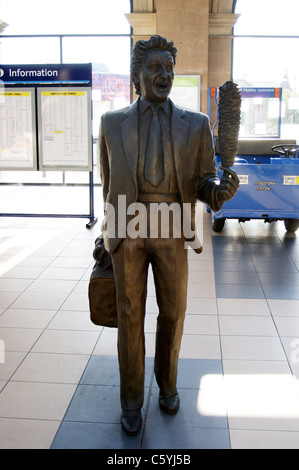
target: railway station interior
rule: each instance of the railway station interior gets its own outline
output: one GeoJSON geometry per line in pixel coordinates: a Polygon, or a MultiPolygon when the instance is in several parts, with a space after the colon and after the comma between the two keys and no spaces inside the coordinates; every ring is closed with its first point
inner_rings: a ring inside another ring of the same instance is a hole
{"type": "MultiPolygon", "coordinates": [[[[163,414],[158,405],[159,390],[154,377],[154,360],[157,307],[153,277],[149,274],[145,326],[146,354],[145,394],[142,429],[136,436],[126,436],[120,425],[120,389],[117,350],[117,329],[97,326],[91,322],[87,291],[92,268],[94,243],[100,232],[104,211],[99,167],[98,134],[100,119],[104,112],[125,107],[136,99],[130,79],[130,53],[136,41],[157,34],[173,41],[178,50],[172,99],[209,115],[212,132],[217,127],[217,108],[210,92],[230,80],[242,87],[280,90],[279,103],[270,103],[270,116],[265,117],[262,98],[256,98],[259,118],[248,140],[262,139],[264,147],[280,139],[299,144],[299,67],[295,52],[299,50],[298,17],[298,0],[115,0],[53,0],[49,3],[33,0],[0,0],[0,99],[5,89],[4,70],[11,65],[21,78],[23,66],[43,64],[43,70],[50,70],[50,64],[92,64],[91,97],[92,167],[67,169],[45,159],[40,167],[7,164],[4,147],[0,144],[0,449],[299,449],[299,230],[287,230],[284,218],[273,221],[255,217],[227,217],[221,230],[213,230],[211,214],[201,202],[197,208],[203,251],[200,255],[188,249],[189,267],[187,309],[179,361],[178,383],[181,405],[176,416],[163,414]]],[[[284,181],[291,194],[293,207],[299,211],[299,176],[292,176],[295,184],[284,181]]],[[[246,121],[241,130],[245,132],[252,115],[245,108],[246,121]]],[[[265,193],[266,184],[261,180],[259,193],[265,193]]]]}

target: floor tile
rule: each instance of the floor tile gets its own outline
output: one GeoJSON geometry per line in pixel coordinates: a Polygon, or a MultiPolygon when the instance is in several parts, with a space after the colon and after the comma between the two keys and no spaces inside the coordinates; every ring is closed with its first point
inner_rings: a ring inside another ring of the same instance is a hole
{"type": "Polygon", "coordinates": [[[102,332],[96,345],[93,352],[94,355],[109,356],[117,356],[117,330],[113,328],[104,328],[103,332],[102,332]]]}
{"type": "Polygon", "coordinates": [[[36,266],[32,267],[22,266],[17,266],[7,270],[6,272],[2,274],[3,278],[16,279],[37,279],[38,276],[42,273],[45,268],[43,267],[36,266]]]}
{"type": "Polygon", "coordinates": [[[299,300],[281,299],[268,299],[267,301],[272,312],[273,316],[299,316],[299,300]]]}
{"type": "Polygon", "coordinates": [[[63,421],[55,438],[51,447],[53,449],[140,449],[141,444],[142,434],[140,433],[136,436],[127,436],[119,424],[83,422],[73,422],[63,421]]]}
{"type": "Polygon", "coordinates": [[[58,329],[77,330],[94,331],[101,332],[102,327],[93,324],[90,319],[90,312],[84,311],[77,311],[59,310],[53,318],[49,325],[49,329],[58,329]]]}
{"type": "Polygon", "coordinates": [[[230,431],[231,449],[271,449],[275,450],[282,449],[280,450],[291,449],[299,449],[299,432],[278,431],[274,431],[246,430],[237,430],[233,429],[230,431]]]}
{"type": "Polygon", "coordinates": [[[98,339],[99,334],[97,332],[89,331],[56,330],[45,330],[32,349],[32,352],[57,353],[66,354],[91,354],[94,347],[98,339]]]}
{"type": "Polygon", "coordinates": [[[16,381],[53,383],[68,384],[77,384],[80,380],[89,359],[89,355],[56,354],[38,353],[29,353],[25,359],[14,374],[12,380],[16,381]]]}
{"type": "Polygon", "coordinates": [[[190,388],[198,390],[203,389],[214,389],[223,386],[223,377],[221,360],[197,359],[192,359],[180,358],[178,366],[178,388],[190,388]]]}
{"type": "Polygon", "coordinates": [[[12,308],[37,309],[41,309],[50,310],[55,309],[55,310],[59,309],[65,300],[66,294],[61,294],[57,293],[55,295],[48,293],[23,292],[11,305],[12,308]]]}
{"type": "Polygon", "coordinates": [[[200,300],[188,297],[187,300],[187,306],[186,313],[189,314],[198,314],[213,315],[217,315],[217,307],[216,298],[200,298],[200,300]]]}
{"type": "Polygon", "coordinates": [[[19,366],[23,360],[26,354],[26,352],[21,352],[5,351],[4,358],[3,362],[0,362],[0,381],[4,381],[9,380],[15,371],[19,366]]]}
{"type": "Polygon", "coordinates": [[[246,284],[259,285],[260,283],[257,273],[253,272],[249,272],[243,271],[239,272],[233,271],[216,270],[215,273],[215,280],[216,284],[246,284]]]}
{"type": "Polygon", "coordinates": [[[0,328],[0,339],[4,342],[5,346],[5,352],[9,351],[20,352],[28,352],[32,347],[40,336],[44,330],[35,328],[34,329],[24,328],[0,328]]]}
{"type": "Polygon", "coordinates": [[[182,341],[180,355],[181,358],[200,359],[220,359],[221,356],[220,349],[219,337],[215,335],[192,335],[184,335],[182,341]]]}
{"type": "Polygon", "coordinates": [[[184,334],[191,334],[206,335],[204,334],[213,335],[218,335],[219,333],[218,320],[216,316],[210,315],[189,315],[187,314],[185,318],[184,327],[184,334]]]}
{"type": "Polygon", "coordinates": [[[20,296],[20,293],[18,292],[1,292],[0,299],[0,307],[1,309],[5,309],[11,306],[16,299],[20,296]]]}
{"type": "Polygon", "coordinates": [[[298,336],[289,336],[285,337],[280,338],[286,354],[290,362],[290,366],[295,370],[294,367],[296,367],[299,362],[299,340],[298,336]]]}
{"type": "Polygon", "coordinates": [[[257,360],[285,360],[285,354],[279,339],[275,337],[249,336],[222,336],[221,340],[223,357],[224,359],[257,360]]]}
{"type": "Polygon", "coordinates": [[[151,393],[147,419],[147,429],[161,426],[179,428],[191,427],[192,428],[227,428],[226,409],[224,396],[217,390],[178,389],[180,400],[180,407],[177,415],[169,415],[161,411],[158,403],[159,393],[159,389],[154,388],[151,393]]]}
{"type": "Polygon", "coordinates": [[[31,284],[27,289],[27,293],[32,293],[30,292],[39,293],[54,294],[59,293],[68,295],[75,287],[77,281],[69,280],[61,280],[63,279],[58,280],[54,279],[48,280],[42,279],[38,279],[31,283],[31,284]]]}
{"type": "Polygon", "coordinates": [[[23,419],[4,418],[0,418],[0,449],[49,449],[57,431],[60,423],[59,421],[23,419]]]}
{"type": "Polygon", "coordinates": [[[61,307],[61,310],[66,310],[89,311],[89,302],[87,294],[81,294],[71,293],[68,297],[63,303],[61,307]]]}
{"type": "Polygon", "coordinates": [[[119,387],[106,385],[102,386],[98,385],[82,385],[80,384],[77,389],[75,394],[65,416],[66,421],[103,423],[120,424],[120,416],[121,412],[120,405],[120,391],[119,387]]]}
{"type": "Polygon", "coordinates": [[[2,296],[2,292],[22,292],[33,282],[32,279],[9,279],[3,278],[1,279],[0,280],[0,290],[1,294],[2,296]]]}
{"type": "MultiPolygon", "coordinates": [[[[30,255],[23,258],[18,261],[18,266],[35,267],[42,267],[46,268],[48,266],[54,261],[55,257],[53,256],[32,256],[30,255]]],[[[43,274],[42,272],[41,275],[43,274]]]]}
{"type": "Polygon", "coordinates": [[[212,284],[211,284],[210,284],[188,283],[188,297],[191,298],[215,298],[216,293],[215,292],[215,287],[214,283],[212,284]]]}
{"type": "Polygon", "coordinates": [[[216,284],[216,293],[218,298],[229,298],[258,299],[262,299],[266,297],[261,286],[259,285],[235,284],[216,284]]]}
{"type": "Polygon", "coordinates": [[[281,272],[259,272],[258,275],[260,281],[262,285],[276,285],[285,286],[292,285],[299,286],[299,272],[287,272],[282,274],[281,272]]]}
{"type": "Polygon", "coordinates": [[[281,258],[280,260],[266,259],[266,257],[263,261],[260,256],[255,260],[254,261],[254,265],[257,271],[260,272],[266,272],[289,273],[295,273],[299,271],[293,261],[289,259],[281,258]]]}
{"type": "Polygon", "coordinates": [[[299,339],[299,317],[275,317],[275,322],[279,335],[283,337],[284,336],[298,337],[299,339]]]}
{"type": "Polygon", "coordinates": [[[10,381],[2,391],[0,397],[0,416],[4,418],[21,418],[30,419],[53,420],[62,420],[71,399],[75,391],[76,386],[69,384],[60,384],[20,382],[16,382],[10,381]]]}
{"type": "Polygon", "coordinates": [[[238,259],[226,261],[222,259],[215,259],[214,262],[214,266],[215,272],[224,268],[225,268],[225,271],[248,272],[252,272],[250,271],[256,272],[256,269],[254,264],[252,260],[251,259],[247,260],[242,259],[238,259]]]}
{"type": "Polygon", "coordinates": [[[263,285],[263,289],[266,298],[273,299],[297,300],[299,300],[299,289],[297,285],[284,285],[278,284],[280,285],[263,285]]]}
{"type": "Polygon", "coordinates": [[[241,395],[245,394],[249,396],[251,392],[262,390],[264,395],[280,392],[286,392],[289,390],[296,391],[296,385],[293,378],[292,372],[287,361],[280,361],[270,360],[266,361],[258,360],[224,360],[223,363],[224,383],[227,394],[233,394],[237,391],[241,395]]]}
{"type": "Polygon", "coordinates": [[[299,431],[299,408],[298,393],[290,392],[280,392],[274,391],[270,394],[260,388],[254,392],[251,389],[249,393],[244,392],[240,394],[238,388],[231,392],[227,399],[227,410],[230,429],[247,429],[285,431],[299,431]]]}
{"type": "MultiPolygon", "coordinates": [[[[115,356],[95,356],[95,355],[91,357],[82,377],[80,383],[84,385],[103,385],[120,386],[119,367],[118,362],[118,358],[115,356]]],[[[145,358],[145,386],[149,388],[153,373],[153,358],[145,358]]]]}
{"type": "Polygon", "coordinates": [[[28,328],[36,328],[41,329],[45,328],[56,314],[56,310],[45,310],[23,309],[21,308],[17,309],[13,308],[9,308],[1,315],[0,320],[0,327],[5,327],[28,328]]]}
{"type": "Polygon", "coordinates": [[[72,256],[68,257],[64,256],[64,257],[59,256],[51,263],[51,268],[88,268],[93,260],[92,261],[92,257],[84,256],[72,256]]]}
{"type": "Polygon", "coordinates": [[[229,433],[227,429],[207,428],[178,427],[176,427],[169,425],[157,426],[146,430],[143,440],[143,449],[212,449],[229,449],[230,447],[229,433]]]}
{"type": "Polygon", "coordinates": [[[223,335],[265,336],[277,336],[277,331],[274,323],[271,317],[259,316],[255,316],[253,315],[249,316],[241,315],[243,316],[232,315],[234,316],[224,315],[219,318],[220,326],[220,334],[223,335]]]}
{"type": "Polygon", "coordinates": [[[57,268],[53,267],[49,267],[42,272],[39,278],[40,279],[44,279],[65,280],[77,280],[81,279],[84,274],[85,274],[86,268],[80,268],[72,267],[74,268],[63,267],[59,267],[57,268]]]}
{"type": "Polygon", "coordinates": [[[260,316],[258,315],[266,316],[270,316],[270,310],[267,301],[264,299],[247,299],[223,298],[217,298],[218,309],[219,315],[247,315],[260,316]]]}
{"type": "Polygon", "coordinates": [[[143,441],[143,448],[224,448],[228,446],[228,434],[225,403],[217,393],[205,390],[200,391],[196,390],[191,390],[179,389],[181,401],[180,409],[176,415],[168,415],[161,411],[158,405],[158,389],[151,394],[145,433],[143,441]],[[210,416],[206,410],[211,408],[215,411],[210,416]],[[208,432],[213,428],[214,433],[208,432]],[[224,432],[219,432],[221,428],[224,432]],[[156,438],[160,435],[160,439],[156,438]]]}

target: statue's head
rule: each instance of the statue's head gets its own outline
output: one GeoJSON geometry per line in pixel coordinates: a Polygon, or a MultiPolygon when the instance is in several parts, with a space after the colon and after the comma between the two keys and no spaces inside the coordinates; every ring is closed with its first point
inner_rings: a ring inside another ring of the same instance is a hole
{"type": "Polygon", "coordinates": [[[176,63],[176,58],[177,50],[174,46],[173,42],[169,42],[164,38],[160,36],[153,36],[147,41],[141,40],[137,42],[132,51],[131,66],[131,77],[135,87],[136,93],[151,102],[163,102],[168,96],[171,90],[174,77],[174,67],[176,63]]]}

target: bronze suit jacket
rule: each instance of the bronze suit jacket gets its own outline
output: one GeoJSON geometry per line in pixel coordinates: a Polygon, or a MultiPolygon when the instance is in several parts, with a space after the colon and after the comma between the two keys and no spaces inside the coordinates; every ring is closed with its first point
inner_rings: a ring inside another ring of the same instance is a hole
{"type": "MultiPolygon", "coordinates": [[[[104,241],[106,249],[110,252],[114,251],[125,236],[125,225],[131,217],[129,215],[126,220],[118,217],[119,211],[125,209],[118,207],[119,200],[118,195],[126,195],[126,208],[137,201],[138,197],[137,170],[139,146],[138,139],[138,98],[132,105],[123,109],[105,113],[102,117],[100,131],[100,165],[104,202],[110,203],[115,208],[115,232],[113,236],[109,236],[109,230],[104,233],[104,241]]],[[[215,160],[214,147],[208,119],[206,115],[182,109],[170,101],[171,107],[171,130],[177,186],[181,205],[188,203],[192,205],[191,218],[190,223],[193,231],[195,227],[195,202],[199,199],[211,206],[211,187],[217,179],[215,160]]],[[[195,251],[201,252],[202,248],[199,242],[195,251]]]]}

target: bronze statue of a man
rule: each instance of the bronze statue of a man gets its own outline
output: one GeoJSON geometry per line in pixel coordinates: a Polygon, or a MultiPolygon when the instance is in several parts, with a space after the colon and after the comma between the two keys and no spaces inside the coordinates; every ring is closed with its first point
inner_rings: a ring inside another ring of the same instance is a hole
{"type": "Polygon", "coordinates": [[[138,434],[142,421],[141,411],[144,395],[144,367],[145,349],[144,326],[148,268],[152,265],[159,314],[157,320],[155,360],[155,377],[160,388],[159,405],[164,412],[173,414],[178,411],[180,403],[177,387],[177,367],[185,315],[188,271],[186,242],[188,237],[196,252],[201,252],[202,247],[181,230],[180,237],[174,234],[174,219],[168,218],[169,236],[165,237],[162,233],[160,225],[152,227],[154,223],[150,215],[150,206],[165,203],[169,206],[175,202],[180,209],[188,203],[191,208],[189,222],[193,232],[195,207],[197,199],[207,204],[215,211],[219,210],[223,203],[234,196],[238,187],[238,177],[223,177],[219,182],[216,171],[214,149],[208,117],[203,114],[184,110],[175,105],[169,98],[173,82],[177,51],[173,44],[160,36],[153,36],[149,41],[137,41],[132,53],[131,77],[139,97],[132,105],[124,109],[106,113],[102,116],[100,136],[100,161],[104,202],[114,207],[115,228],[104,232],[105,247],[111,253],[116,285],[118,320],[118,352],[121,387],[121,424],[128,435],[138,434]],[[131,237],[126,228],[132,218],[132,212],[127,209],[138,202],[146,208],[146,234],[131,237]],[[120,196],[124,198],[126,203],[119,205],[120,196]],[[149,236],[153,227],[155,236],[149,236]],[[122,212],[126,211],[124,220],[122,212]]]}

